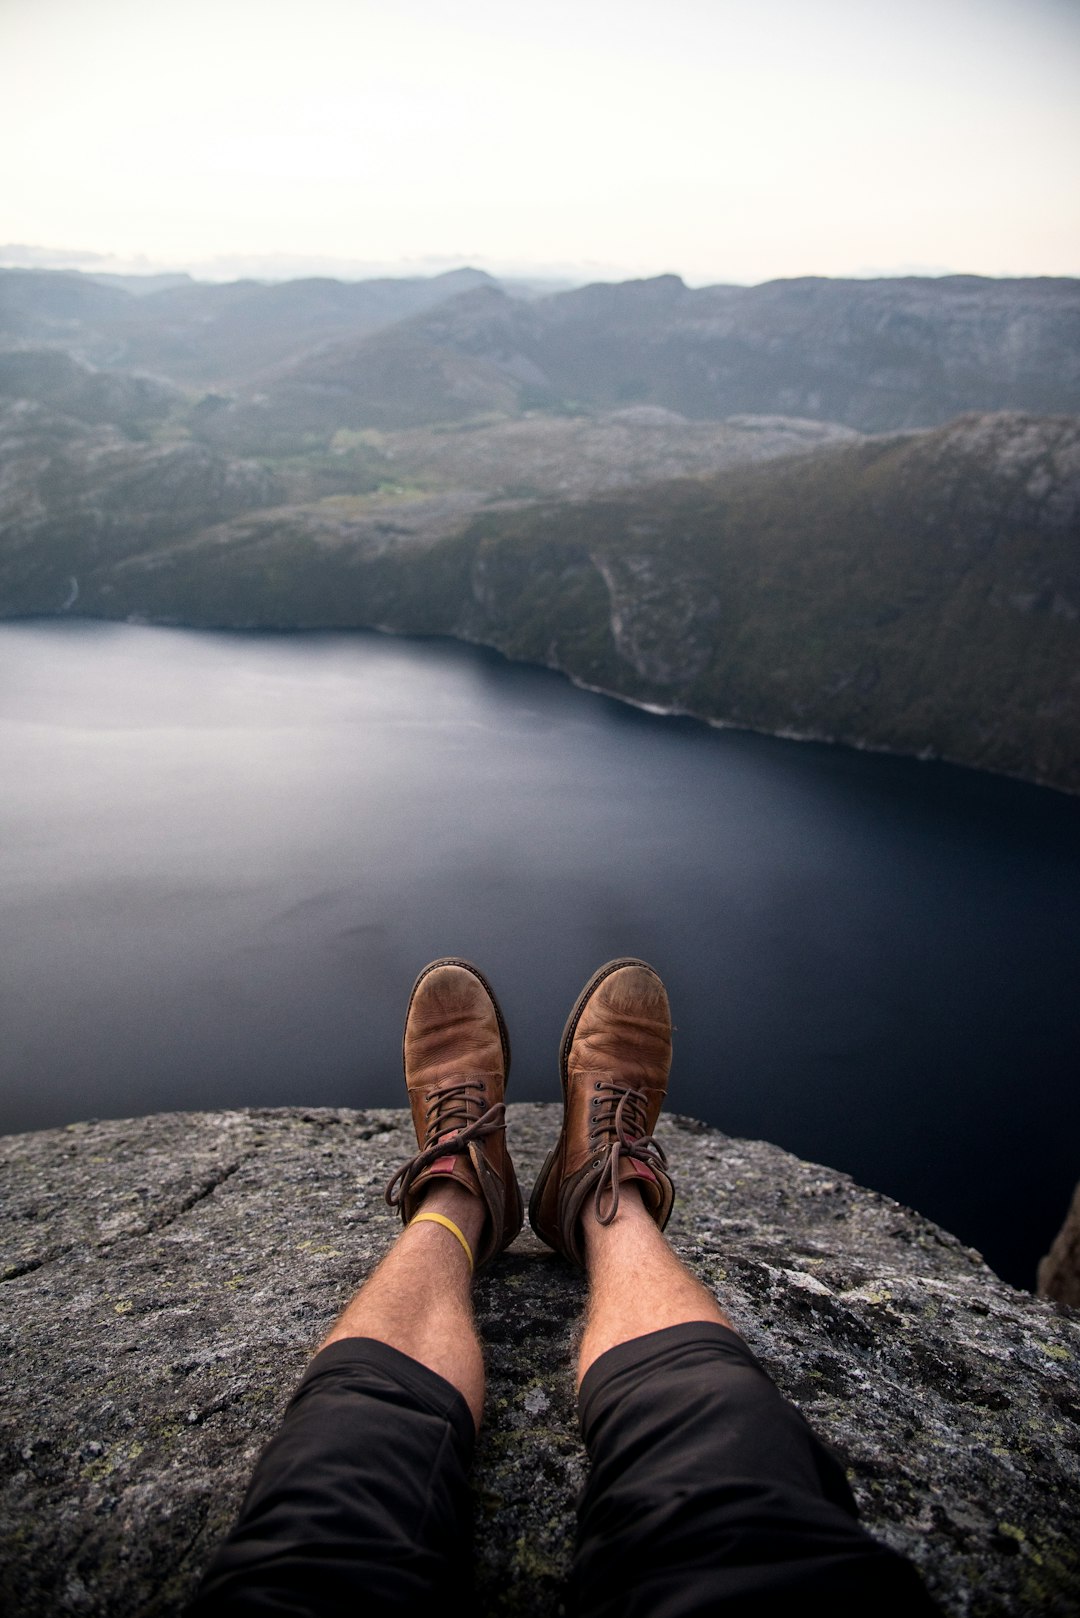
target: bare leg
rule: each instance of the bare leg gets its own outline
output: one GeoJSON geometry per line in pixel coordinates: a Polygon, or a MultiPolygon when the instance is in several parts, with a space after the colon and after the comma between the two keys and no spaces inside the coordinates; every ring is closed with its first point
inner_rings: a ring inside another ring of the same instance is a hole
{"type": "Polygon", "coordinates": [[[521,1195],[505,1143],[504,1092],[510,1047],[501,1014],[483,974],[455,957],[425,967],[412,988],[404,1035],[405,1076],[419,1151],[393,1175],[385,1196],[403,1212],[407,1227],[329,1332],[257,1465],[239,1519],[205,1575],[190,1618],[244,1618],[271,1612],[351,1616],[358,1611],[418,1613],[469,1583],[469,1464],[484,1399],[484,1367],[471,1304],[472,1261],[484,1264],[512,1241],[522,1223],[521,1195]]]}
{"type": "Polygon", "coordinates": [[[740,1342],[717,1328],[731,1325],[713,1298],[675,1257],[631,1183],[622,1183],[616,1219],[606,1228],[597,1223],[590,1201],[582,1220],[591,1297],[579,1364],[579,1379],[595,1366],[582,1388],[582,1422],[592,1468],[580,1510],[574,1581],[574,1610],[629,1614],[718,1612],[892,1614],[921,1618],[937,1615],[911,1566],[860,1529],[845,1473],[740,1342]],[[606,1364],[597,1357],[614,1349],[606,1364]]]}
{"type": "MultiPolygon", "coordinates": [[[[471,1271],[464,1251],[453,1233],[435,1222],[424,1221],[407,1226],[376,1270],[348,1304],[320,1347],[346,1338],[365,1337],[379,1340],[416,1360],[452,1384],[463,1396],[479,1428],[484,1392],[484,1365],[471,1302],[471,1271]]],[[[423,1198],[423,1211],[441,1213],[458,1226],[475,1252],[486,1215],[480,1198],[448,1178],[432,1185],[423,1198]]]]}
{"type": "Polygon", "coordinates": [[[732,1327],[731,1322],[708,1290],[692,1276],[672,1250],[643,1203],[635,1185],[623,1183],[617,1216],[607,1227],[598,1223],[590,1197],[582,1217],[589,1284],[589,1304],[577,1368],[578,1385],[598,1355],[624,1342],[672,1326],[701,1321],[732,1327]]]}

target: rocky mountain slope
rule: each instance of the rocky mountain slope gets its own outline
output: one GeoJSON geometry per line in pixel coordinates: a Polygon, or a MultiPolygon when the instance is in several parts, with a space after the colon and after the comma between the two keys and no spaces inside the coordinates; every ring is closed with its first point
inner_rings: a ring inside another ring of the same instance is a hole
{"type": "Polygon", "coordinates": [[[32,401],[91,425],[108,423],[121,427],[129,436],[140,438],[184,403],[184,394],[177,386],[151,377],[94,367],[56,348],[25,348],[0,352],[0,401],[32,401]]]}
{"type": "Polygon", "coordinates": [[[4,614],[57,609],[78,599],[78,576],[111,568],[125,555],[144,553],[175,537],[284,498],[284,484],[260,464],[229,459],[189,440],[153,445],[134,442],[114,425],[93,426],[27,401],[0,400],[0,598],[4,614]]]}
{"type": "MultiPolygon", "coordinates": [[[[410,1149],[407,1112],[315,1109],[177,1115],[88,1124],[0,1141],[3,1363],[0,1408],[0,1599],[11,1618],[43,1613],[163,1618],[178,1613],[237,1507],[247,1474],[314,1345],[392,1239],[396,1223],[381,1201],[386,1180],[410,1149]]],[[[1080,1581],[1076,1536],[1080,1425],[1076,1388],[1080,1318],[1001,1284],[974,1253],[914,1212],[765,1143],[732,1139],[688,1119],[668,1117],[660,1127],[681,1191],[668,1233],[688,1265],[718,1295],[762,1362],[844,1460],[868,1528],[913,1558],[950,1618],[1073,1614],[1080,1581]]],[[[488,1405],[474,1470],[478,1612],[541,1618],[561,1610],[584,1460],[573,1404],[570,1349],[583,1302],[583,1279],[526,1230],[477,1285],[478,1317],[488,1351],[488,1405]]],[[[507,1117],[518,1175],[531,1184],[558,1122],[553,1106],[511,1105],[507,1117]]]]}
{"type": "Polygon", "coordinates": [[[1041,412],[1076,411],[1080,369],[1080,284],[1067,280],[992,281],[977,277],[844,281],[811,277],[744,288],[686,289],[675,277],[615,287],[588,287],[564,294],[551,314],[560,374],[579,397],[590,398],[589,377],[599,376],[622,397],[661,403],[695,416],[722,416],[736,412],[781,413],[838,421],[868,432],[934,425],[965,411],[1016,408],[1041,412]]]}
{"type": "Polygon", "coordinates": [[[653,281],[583,288],[525,304],[494,286],[481,287],[376,334],[328,346],[261,380],[213,424],[222,444],[248,448],[260,431],[277,442],[324,438],[336,425],[385,427],[457,419],[480,410],[511,411],[573,402],[592,408],[644,402],[707,420],[748,413],[806,417],[873,431],[938,424],[962,412],[1007,409],[1071,413],[1080,409],[1080,287],[1073,281],[990,282],[967,276],[934,281],[838,282],[812,279],[745,288],[688,289],[674,276],[653,281]]]}
{"type": "Polygon", "coordinates": [[[423,440],[407,433],[348,446],[372,477],[368,495],[320,492],[319,473],[280,475],[193,444],[130,447],[111,429],[76,428],[29,405],[8,410],[8,464],[23,468],[0,492],[5,547],[0,562],[0,611],[8,615],[65,610],[208,626],[374,626],[471,638],[636,701],[741,726],[943,757],[1080,791],[1080,419],[977,415],[929,432],[823,442],[793,455],[799,424],[732,423],[713,437],[617,413],[583,428],[569,498],[549,498],[561,461],[558,423],[494,423],[459,453],[477,488],[443,486],[442,446],[425,476],[423,440]],[[705,475],[590,494],[590,442],[606,469],[619,441],[625,464],[687,455],[698,475],[710,455],[724,469],[705,475]],[[738,440],[785,451],[779,458],[730,464],[738,440]],[[531,489],[500,481],[516,462],[533,466],[531,489]],[[397,466],[418,481],[402,486],[378,481],[397,466]]]}
{"type": "Polygon", "coordinates": [[[480,519],[445,559],[464,574],[450,629],[509,653],[562,668],[584,683],[728,723],[942,756],[1080,790],[1080,420],[1001,415],[965,418],[935,432],[872,440],[762,467],[736,469],[714,479],[637,491],[618,500],[480,519]]]}
{"type": "Polygon", "coordinates": [[[418,489],[463,487],[518,501],[546,497],[577,500],[607,490],[625,489],[679,477],[709,475],[732,466],[753,464],[856,441],[860,435],[839,425],[784,417],[733,416],[722,422],[693,421],[657,406],[630,406],[583,415],[531,413],[523,417],[464,424],[458,429],[436,433],[423,429],[338,436],[338,459],[359,450],[383,484],[403,483],[418,489]]]}
{"type": "Polygon", "coordinates": [[[70,594],[72,579],[83,581],[82,610],[90,610],[95,590],[116,594],[105,573],[121,559],[142,553],[149,561],[178,535],[195,544],[206,527],[260,507],[259,524],[285,537],[298,532],[363,536],[370,531],[419,534],[430,541],[448,537],[493,501],[521,504],[545,495],[583,496],[660,477],[708,472],[858,438],[846,429],[811,422],[749,418],[729,423],[692,423],[674,414],[644,407],[586,418],[547,416],[465,423],[458,432],[337,433],[332,453],[273,461],[227,456],[169,425],[134,440],[113,424],[126,405],[125,373],[95,371],[60,354],[36,350],[0,357],[0,615],[58,611],[70,594]],[[31,399],[3,399],[6,359],[24,388],[68,407],[61,413],[31,399]]]}

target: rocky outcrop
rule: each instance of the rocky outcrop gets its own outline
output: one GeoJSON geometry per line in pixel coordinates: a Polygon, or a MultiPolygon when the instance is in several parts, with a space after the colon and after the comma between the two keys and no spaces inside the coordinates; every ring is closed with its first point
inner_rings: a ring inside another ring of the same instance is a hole
{"type": "MultiPolygon", "coordinates": [[[[0,1596],[7,1614],[176,1614],[237,1506],[247,1473],[313,1346],[395,1234],[381,1188],[411,1147],[405,1111],[284,1110],[181,1115],[82,1125],[0,1141],[3,1245],[2,1564],[0,1596]]],[[[1080,1588],[1076,1503],[1080,1481],[1080,1318],[1001,1284],[974,1253],[913,1212],[765,1143],[733,1140],[689,1120],[669,1117],[660,1128],[683,1191],[669,1233],[688,1264],[719,1296],[780,1385],[842,1454],[869,1527],[916,1560],[948,1614],[1074,1613],[1080,1588]]],[[[583,1296],[582,1279],[526,1232],[478,1284],[478,1310],[489,1357],[489,1404],[475,1469],[479,1603],[484,1613],[555,1614],[571,1551],[574,1496],[585,1471],[573,1410],[570,1356],[583,1296]]],[[[511,1106],[510,1135],[523,1181],[535,1175],[558,1119],[551,1106],[511,1106]]]]}
{"type": "Polygon", "coordinates": [[[1065,1220],[1048,1253],[1038,1264],[1037,1289],[1039,1296],[1051,1299],[1074,1308],[1080,1308],[1080,1184],[1078,1184],[1065,1220]]]}

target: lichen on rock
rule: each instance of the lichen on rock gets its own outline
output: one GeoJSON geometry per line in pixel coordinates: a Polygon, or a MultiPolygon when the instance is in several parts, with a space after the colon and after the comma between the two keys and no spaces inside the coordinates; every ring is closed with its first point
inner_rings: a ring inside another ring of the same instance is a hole
{"type": "MultiPolygon", "coordinates": [[[[384,1182],[412,1148],[405,1110],[282,1109],[179,1115],[86,1124],[0,1140],[3,1374],[0,1603],[11,1618],[40,1614],[177,1614],[236,1511],[248,1475],[314,1345],[399,1228],[381,1201],[384,1182]]],[[[1080,1316],[1003,1285],[971,1250],[914,1212],[765,1143],[732,1139],[687,1119],[669,1117],[659,1126],[681,1190],[669,1234],[688,1264],[717,1295],[779,1384],[843,1458],[869,1529],[915,1559],[948,1614],[1076,1613],[1079,1589],[1077,1504],[1080,1494],[1080,1316]]],[[[488,1408],[474,1470],[479,1611],[495,1614],[556,1613],[571,1555],[575,1496],[586,1472],[573,1403],[572,1349],[584,1296],[583,1279],[526,1232],[479,1281],[476,1306],[489,1360],[488,1408]]],[[[518,1104],[509,1109],[510,1140],[521,1179],[528,1186],[558,1125],[554,1107],[518,1104]]]]}

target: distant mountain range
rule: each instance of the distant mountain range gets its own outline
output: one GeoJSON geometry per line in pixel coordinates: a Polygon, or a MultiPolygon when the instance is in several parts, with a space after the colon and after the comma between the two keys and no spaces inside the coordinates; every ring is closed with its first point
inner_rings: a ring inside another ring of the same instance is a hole
{"type": "Polygon", "coordinates": [[[483,272],[461,269],[437,277],[348,283],[318,279],[270,284],[256,282],[204,283],[185,280],[137,295],[129,285],[69,272],[0,270],[0,342],[7,346],[56,345],[99,367],[149,372],[193,387],[236,384],[325,343],[372,331],[491,281],[483,272]]]}
{"type": "Polygon", "coordinates": [[[869,281],[796,280],[690,290],[676,277],[586,287],[532,300],[511,296],[484,272],[463,269],[425,280],[187,283],[140,296],[85,275],[41,271],[0,271],[0,341],[5,347],[58,346],[104,369],[146,371],[181,384],[237,395],[230,411],[217,417],[215,436],[253,443],[260,433],[327,436],[341,426],[400,426],[462,419],[478,410],[515,411],[570,402],[587,408],[649,402],[700,420],[740,413],[779,414],[839,422],[866,432],[935,425],[967,410],[1016,409],[1047,413],[1080,411],[1080,282],[1059,279],[1003,281],[971,277],[869,281]]]}
{"type": "Polygon", "coordinates": [[[1080,791],[1080,282],[1058,280],[797,281],[690,291],[674,276],[524,299],[475,270],[419,281],[173,284],[140,293],[69,273],[0,271],[0,615],[66,611],[212,625],[372,625],[479,640],[635,700],[739,725],[943,756],[1080,791]]]}

